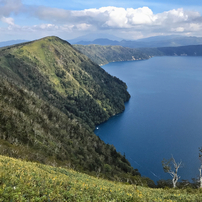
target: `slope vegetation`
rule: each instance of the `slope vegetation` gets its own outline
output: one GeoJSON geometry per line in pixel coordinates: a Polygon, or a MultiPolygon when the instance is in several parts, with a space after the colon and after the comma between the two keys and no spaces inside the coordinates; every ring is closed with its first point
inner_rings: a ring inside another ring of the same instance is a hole
{"type": "Polygon", "coordinates": [[[82,118],[92,129],[95,125],[107,120],[111,116],[124,110],[124,102],[128,100],[130,96],[126,90],[126,84],[118,79],[111,76],[98,66],[92,62],[84,55],[75,50],[70,44],[55,37],[46,37],[48,38],[21,45],[13,46],[9,48],[2,48],[0,51],[0,71],[5,75],[16,80],[20,83],[24,85],[30,90],[34,91],[38,95],[45,100],[51,103],[65,113],[72,112],[78,117],[82,118]]]}
{"type": "MultiPolygon", "coordinates": [[[[166,202],[189,201],[202,201],[202,194],[200,190],[197,190],[191,194],[188,190],[168,189],[154,189],[132,185],[128,185],[121,183],[116,183],[109,181],[88,176],[88,175],[80,173],[70,169],[58,168],[36,163],[27,162],[6,157],[0,155],[0,201],[11,201],[15,202],[20,201],[50,201],[54,202],[63,201],[84,201],[82,202],[97,201],[103,202],[112,201],[118,201],[122,202],[124,201],[133,202],[162,201],[166,202]]],[[[137,182],[139,177],[134,177],[137,182]]]]}
{"type": "Polygon", "coordinates": [[[111,76],[98,66],[92,62],[85,56],[77,51],[68,43],[56,37],[48,37],[43,39],[36,41],[4,48],[0,49],[0,146],[0,153],[4,155],[8,155],[12,157],[35,161],[56,166],[68,166],[84,172],[112,179],[126,180],[131,178],[135,175],[140,175],[138,171],[132,168],[127,160],[110,145],[107,145],[96,136],[93,132],[94,126],[106,120],[111,116],[124,110],[124,102],[128,100],[130,96],[126,89],[126,84],[121,81],[117,78],[111,76]]]}
{"type": "Polygon", "coordinates": [[[148,59],[154,56],[202,56],[202,45],[194,45],[175,47],[170,47],[148,48],[133,48],[135,49],[118,46],[113,46],[91,45],[74,45],[74,47],[86,55],[93,61],[98,64],[102,65],[106,64],[110,62],[126,61],[135,60],[139,60],[148,59]]]}
{"type": "Polygon", "coordinates": [[[159,48],[157,49],[163,53],[163,55],[171,56],[175,55],[176,56],[185,56],[183,55],[190,56],[202,56],[202,45],[191,45],[187,46],[173,47],[165,47],[159,48]]]}

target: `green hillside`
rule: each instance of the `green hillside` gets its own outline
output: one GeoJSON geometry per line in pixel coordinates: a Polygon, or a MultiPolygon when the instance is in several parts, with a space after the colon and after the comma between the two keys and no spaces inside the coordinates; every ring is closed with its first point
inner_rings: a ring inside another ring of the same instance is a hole
{"type": "Polygon", "coordinates": [[[162,52],[164,55],[171,56],[202,56],[202,45],[191,45],[187,46],[173,47],[166,47],[158,48],[158,50],[162,52]]]}
{"type": "MultiPolygon", "coordinates": [[[[26,201],[35,202],[39,201],[44,202],[50,201],[53,202],[59,202],[66,201],[73,202],[77,201],[88,202],[92,201],[101,202],[142,202],[161,202],[159,201],[168,202],[173,202],[202,201],[202,194],[200,190],[191,191],[187,189],[183,190],[173,189],[154,189],[132,185],[128,185],[121,183],[113,182],[97,178],[68,169],[58,167],[53,167],[37,163],[33,163],[10,158],[4,156],[0,156],[0,201],[5,202],[5,201],[22,202],[26,201]]],[[[139,181],[138,177],[136,177],[136,181],[139,181]]]]}
{"type": "Polygon", "coordinates": [[[65,113],[71,112],[83,120],[92,128],[97,124],[107,120],[111,116],[124,110],[124,102],[128,100],[130,96],[126,90],[126,84],[118,79],[111,76],[98,66],[89,60],[85,55],[81,54],[65,41],[55,37],[46,37],[48,38],[21,45],[17,45],[9,48],[5,48],[0,49],[0,70],[2,73],[24,85],[29,89],[33,91],[43,99],[51,103],[65,113]]]}
{"type": "Polygon", "coordinates": [[[119,61],[124,61],[139,60],[148,59],[149,57],[149,55],[144,53],[144,52],[137,49],[133,49],[125,47],[119,46],[111,46],[91,45],[73,45],[74,47],[87,56],[93,61],[98,64],[102,65],[106,64],[110,62],[119,61]]]}
{"type": "Polygon", "coordinates": [[[148,59],[155,56],[202,56],[202,45],[191,45],[187,46],[171,47],[148,48],[130,48],[119,46],[112,46],[92,45],[73,45],[74,47],[87,56],[93,61],[98,64],[102,65],[106,64],[110,62],[127,61],[148,59]]]}
{"type": "Polygon", "coordinates": [[[117,78],[111,76],[102,69],[76,50],[68,43],[56,37],[47,37],[43,39],[0,49],[0,154],[22,159],[34,161],[56,166],[67,166],[83,172],[114,180],[127,181],[140,173],[131,167],[129,162],[112,146],[106,144],[97,137],[93,132],[95,125],[107,120],[110,116],[124,111],[124,102],[130,98],[126,84],[121,81],[117,78]]]}

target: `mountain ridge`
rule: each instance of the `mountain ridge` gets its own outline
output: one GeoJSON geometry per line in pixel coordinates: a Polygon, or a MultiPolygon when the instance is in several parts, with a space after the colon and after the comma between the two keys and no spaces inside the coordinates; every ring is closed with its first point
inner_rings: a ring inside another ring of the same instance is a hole
{"type": "Polygon", "coordinates": [[[94,40],[90,41],[80,40],[82,41],[73,41],[73,44],[84,45],[93,45],[91,44],[100,45],[108,45],[112,46],[116,45],[131,48],[148,48],[167,47],[173,47],[191,45],[197,45],[202,44],[202,37],[184,36],[172,35],[170,36],[158,36],[146,38],[135,40],[127,40],[125,39],[120,41],[114,40],[110,40],[106,38],[98,38],[94,40]]]}
{"type": "Polygon", "coordinates": [[[118,46],[111,46],[91,45],[73,45],[75,48],[84,54],[88,56],[91,60],[100,65],[102,65],[106,64],[110,62],[119,61],[126,61],[139,60],[148,59],[151,57],[142,51],[137,49],[131,49],[126,47],[118,46]]]}
{"type": "MultiPolygon", "coordinates": [[[[25,63],[25,65],[30,65],[30,71],[34,71],[34,74],[37,73],[39,77],[39,80],[42,79],[40,85],[44,85],[44,88],[50,88],[57,93],[61,95],[56,95],[61,97],[68,96],[70,100],[72,96],[74,97],[80,91],[89,95],[89,99],[93,96],[97,96],[96,99],[98,99],[97,103],[99,104],[99,99],[103,99],[102,97],[106,95],[101,92],[99,96],[91,86],[91,85],[95,87],[98,91],[102,88],[104,88],[108,85],[101,81],[102,75],[112,78],[103,70],[99,68],[99,66],[93,63],[84,55],[79,54],[69,43],[63,40],[59,47],[56,45],[58,38],[49,37],[48,39],[47,37],[42,40],[37,40],[33,42],[27,42],[17,46],[8,47],[14,51],[13,53],[5,54],[7,60],[2,61],[3,65],[7,65],[9,60],[10,69],[12,67],[13,73],[23,80],[23,81],[27,80],[28,83],[35,82],[36,88],[39,86],[38,80],[34,78],[32,78],[32,74],[21,67],[21,63],[25,63]],[[55,44],[51,46],[45,45],[49,40],[53,40],[55,44]],[[93,79],[92,77],[94,69],[98,70],[99,76],[95,75],[93,79]],[[64,49],[64,43],[71,47],[71,51],[64,49]],[[66,56],[57,51],[61,48],[62,51],[65,51],[66,56]],[[34,68],[34,65],[39,65],[37,64],[41,64],[41,68],[34,68]],[[87,82],[85,85],[86,79],[90,80],[90,86],[87,82]],[[18,73],[14,67],[14,66],[18,65],[18,73]],[[95,85],[94,79],[100,83],[95,85]],[[76,64],[75,66],[75,62],[79,64],[79,68],[76,64]],[[42,81],[47,79],[46,83],[42,81]],[[52,84],[47,86],[47,82],[48,83],[52,84]],[[14,53],[16,56],[11,55],[14,53]],[[74,57],[78,55],[80,57],[74,57]],[[47,63],[47,57],[49,61],[47,63]],[[16,52],[16,47],[18,47],[16,52]],[[86,91],[87,87],[89,89],[86,91]]],[[[102,122],[108,119],[110,115],[120,112],[116,109],[112,109],[108,111],[101,109],[103,110],[102,114],[107,118],[103,118],[102,122]]],[[[129,98],[129,94],[125,94],[127,98],[123,98],[126,102],[129,98]]],[[[124,105],[122,101],[122,107],[121,111],[125,110],[124,109],[124,105]]],[[[124,86],[122,90],[127,87],[123,82],[124,86]]],[[[100,122],[96,121],[94,124],[98,124],[100,122]]],[[[9,50],[6,48],[1,51],[9,50]]],[[[40,91],[44,91],[43,87],[40,91]]],[[[110,106],[110,102],[106,107],[110,106]]],[[[96,107],[99,108],[100,104],[96,107]]],[[[118,82],[122,82],[117,80],[118,82]]],[[[111,87],[113,88],[113,84],[111,87]]]]}
{"type": "Polygon", "coordinates": [[[139,176],[140,174],[137,169],[132,168],[127,159],[119,153],[116,150],[112,145],[107,145],[96,136],[93,132],[95,125],[107,120],[111,116],[124,111],[124,102],[130,98],[126,84],[117,78],[110,75],[84,55],[79,52],[67,42],[56,37],[47,37],[34,41],[2,48],[0,50],[0,121],[0,154],[57,166],[69,166],[80,171],[94,176],[98,171],[100,176],[113,180],[118,179],[125,181],[135,175],[139,176]]]}
{"type": "Polygon", "coordinates": [[[191,45],[187,46],[171,47],[148,48],[138,48],[134,49],[125,47],[117,46],[111,46],[91,45],[73,45],[73,46],[84,54],[88,56],[91,60],[98,64],[103,65],[111,62],[141,60],[148,59],[155,56],[202,56],[202,45],[191,45]]]}

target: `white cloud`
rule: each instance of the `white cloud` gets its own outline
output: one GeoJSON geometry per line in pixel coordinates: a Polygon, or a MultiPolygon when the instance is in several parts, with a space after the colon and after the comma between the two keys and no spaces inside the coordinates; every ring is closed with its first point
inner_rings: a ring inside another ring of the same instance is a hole
{"type": "Polygon", "coordinates": [[[51,24],[40,24],[42,25],[37,25],[33,26],[34,28],[46,30],[57,30],[59,27],[57,25],[51,24]]]}
{"type": "Polygon", "coordinates": [[[20,12],[22,12],[23,6],[21,2],[21,0],[0,0],[0,16],[4,16],[8,17],[11,13],[15,13],[16,14],[20,12]]]}
{"type": "Polygon", "coordinates": [[[88,9],[77,11],[70,11],[61,9],[57,9],[44,7],[39,7],[33,12],[33,16],[34,15],[42,20],[62,22],[66,21],[67,22],[71,23],[75,22],[80,23],[86,23],[96,25],[103,27],[109,26],[107,27],[125,28],[129,28],[134,25],[139,24],[151,24],[154,20],[155,22],[156,17],[153,13],[152,10],[147,7],[137,8],[139,9],[128,8],[128,9],[109,6],[110,7],[102,7],[98,9],[88,9]]]}
{"type": "Polygon", "coordinates": [[[103,22],[103,26],[114,27],[127,28],[128,26],[128,19],[126,15],[127,15],[127,11],[123,8],[109,7],[104,7],[106,8],[101,8],[100,11],[101,13],[102,11],[103,15],[107,16],[107,20],[103,22]]]}
{"type": "MultiPolygon", "coordinates": [[[[106,29],[119,29],[121,30],[128,29],[136,31],[161,33],[172,32],[184,32],[189,29],[196,19],[200,18],[201,16],[199,12],[191,11],[187,11],[182,8],[166,11],[162,13],[154,14],[150,8],[146,7],[136,8],[138,9],[130,8],[121,8],[109,6],[110,7],[102,7],[97,9],[95,8],[76,11],[43,7],[36,7],[32,14],[36,17],[42,20],[52,23],[65,24],[72,25],[75,29],[82,30],[95,29],[99,30],[106,29]]],[[[202,22],[199,22],[200,25],[202,22]]]]}
{"type": "Polygon", "coordinates": [[[171,28],[171,31],[176,32],[184,32],[186,30],[182,27],[178,27],[176,28],[171,28]]]}
{"type": "Polygon", "coordinates": [[[95,31],[110,31],[111,34],[117,34],[118,32],[120,37],[122,33],[126,37],[128,32],[131,38],[147,37],[148,36],[172,34],[178,33],[188,35],[200,35],[202,31],[202,17],[199,12],[194,11],[184,10],[183,8],[175,9],[155,14],[153,12],[149,7],[131,8],[113,7],[113,6],[80,10],[69,10],[39,6],[26,6],[21,3],[21,0],[0,0],[0,20],[8,24],[8,30],[17,30],[23,32],[41,32],[49,34],[56,33],[72,33],[72,35],[80,33],[80,34],[95,31]],[[27,16],[27,21],[34,18],[37,19],[42,23],[36,25],[24,26],[15,25],[14,22],[15,16],[22,13],[27,16]]]}
{"type": "Polygon", "coordinates": [[[189,28],[193,31],[201,31],[202,29],[202,22],[201,24],[197,23],[190,23],[189,28]]]}
{"type": "Polygon", "coordinates": [[[39,6],[41,7],[28,7],[30,8],[26,11],[30,13],[30,15],[31,15],[40,19],[43,20],[55,22],[59,22],[60,23],[66,21],[64,20],[68,20],[70,11],[64,10],[65,9],[50,8],[39,6]]]}
{"type": "Polygon", "coordinates": [[[161,13],[156,15],[157,19],[156,21],[160,24],[165,23],[171,24],[187,22],[191,21],[201,16],[199,12],[190,11],[186,11],[182,8],[178,8],[180,9],[175,9],[161,13]]]}
{"type": "Polygon", "coordinates": [[[134,8],[127,9],[127,14],[128,20],[131,25],[149,24],[153,23],[156,19],[156,17],[153,13],[152,10],[147,7],[141,7],[143,8],[133,9],[134,8]]]}
{"type": "Polygon", "coordinates": [[[87,30],[91,28],[91,25],[90,24],[83,23],[79,24],[73,27],[75,28],[82,31],[85,30],[87,30]]]}
{"type": "Polygon", "coordinates": [[[3,16],[1,19],[1,21],[10,25],[14,25],[14,19],[10,17],[7,18],[3,16]]]}

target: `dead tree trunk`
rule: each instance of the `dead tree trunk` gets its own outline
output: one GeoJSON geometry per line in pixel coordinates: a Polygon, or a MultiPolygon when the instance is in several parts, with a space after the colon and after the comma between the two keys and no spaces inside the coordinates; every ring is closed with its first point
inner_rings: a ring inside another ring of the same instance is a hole
{"type": "Polygon", "coordinates": [[[199,169],[200,176],[199,177],[200,188],[202,188],[202,176],[201,172],[202,168],[202,164],[201,167],[199,169]]]}
{"type": "Polygon", "coordinates": [[[176,188],[176,185],[178,181],[180,178],[180,176],[178,174],[178,170],[181,166],[182,162],[181,160],[178,164],[172,156],[172,158],[168,160],[164,159],[162,162],[162,164],[164,171],[165,172],[170,174],[172,178],[173,188],[176,188]]]}

